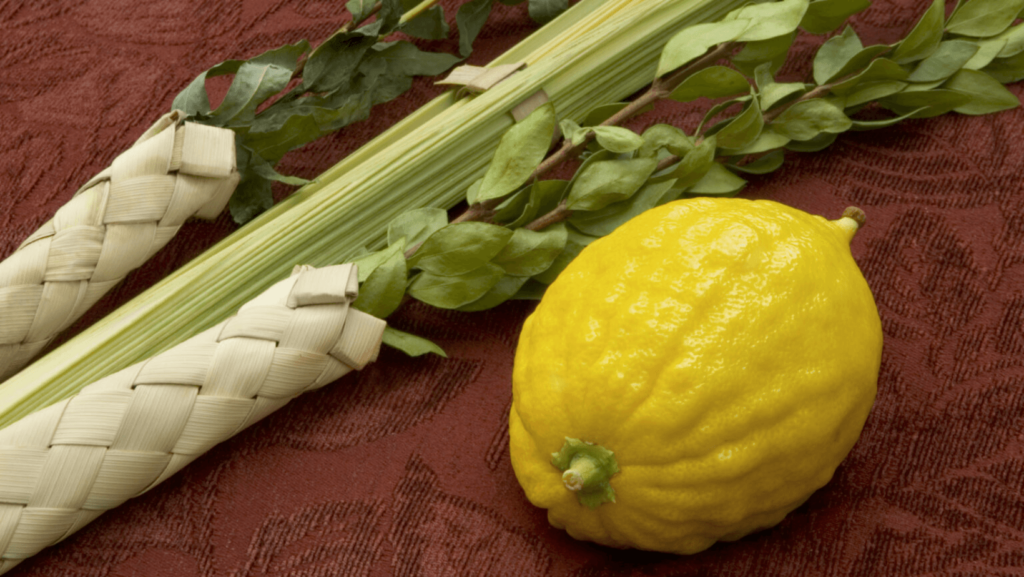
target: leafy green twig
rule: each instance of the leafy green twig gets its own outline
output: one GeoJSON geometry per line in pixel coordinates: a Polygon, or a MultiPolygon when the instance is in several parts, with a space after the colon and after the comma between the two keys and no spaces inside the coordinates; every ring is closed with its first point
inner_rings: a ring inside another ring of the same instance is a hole
{"type": "MultiPolygon", "coordinates": [[[[783,165],[785,151],[817,151],[829,146],[842,131],[874,129],[944,113],[985,114],[1020,106],[1017,98],[1000,84],[1024,78],[1024,25],[1010,26],[1024,7],[1024,0],[970,0],[945,19],[943,0],[935,0],[909,34],[897,44],[864,47],[851,27],[826,41],[816,53],[808,82],[777,82],[773,75],[782,66],[798,26],[813,33],[842,25],[831,12],[835,7],[864,7],[853,0],[785,0],[740,8],[716,23],[702,24],[680,33],[665,46],[653,88],[631,103],[592,112],[582,127],[568,119],[557,120],[553,105],[544,105],[504,134],[485,176],[467,191],[468,211],[450,223],[441,209],[422,209],[402,215],[388,227],[388,247],[358,260],[363,287],[355,307],[385,318],[409,297],[436,307],[470,311],[487,309],[511,298],[539,298],[545,288],[586,245],[648,208],[676,199],[700,195],[733,196],[746,185],[745,174],[768,174],[783,165]],[[718,99],[692,134],[664,123],[651,126],[639,134],[617,125],[666,92],[674,101],[689,102],[702,97],[718,99]],[[540,179],[550,168],[578,154],[583,162],[569,181],[540,179]],[[860,120],[859,113],[868,106],[893,111],[892,117],[860,120]],[[551,156],[547,152],[558,124],[566,140],[551,156]],[[715,64],[728,53],[731,67],[715,64]]],[[[384,341],[411,354],[441,351],[428,341],[405,333],[384,341]]]]}
{"type": "MultiPolygon", "coordinates": [[[[299,177],[280,175],[274,167],[286,153],[369,116],[372,106],[392,100],[409,89],[415,76],[433,76],[445,71],[472,51],[472,43],[487,19],[493,0],[471,0],[460,6],[457,16],[461,55],[424,51],[409,42],[383,40],[398,30],[418,39],[437,40],[449,36],[449,27],[437,0],[423,0],[417,3],[402,0],[349,0],[346,5],[352,19],[314,49],[306,40],[273,49],[251,59],[225,61],[202,73],[174,99],[173,108],[183,110],[191,121],[229,128],[236,132],[237,163],[241,179],[230,203],[232,217],[241,225],[272,205],[271,183],[275,181],[295,186],[309,182],[299,177]],[[209,77],[234,75],[223,101],[212,110],[205,86],[209,77]]],[[[557,12],[558,1],[546,7],[557,12]]]]}
{"type": "MultiPolygon", "coordinates": [[[[618,126],[646,110],[657,101],[669,97],[674,89],[695,73],[717,62],[735,50],[737,43],[725,42],[711,49],[704,56],[676,71],[655,80],[647,91],[635,100],[624,105],[620,109],[598,124],[598,126],[618,126]]],[[[535,168],[528,178],[528,182],[534,182],[561,165],[566,161],[579,155],[596,137],[595,130],[587,130],[575,139],[568,135],[562,140],[562,145],[535,168]]],[[[471,205],[465,212],[455,219],[453,223],[488,220],[494,213],[494,209],[506,199],[508,195],[492,198],[471,205]]]]}

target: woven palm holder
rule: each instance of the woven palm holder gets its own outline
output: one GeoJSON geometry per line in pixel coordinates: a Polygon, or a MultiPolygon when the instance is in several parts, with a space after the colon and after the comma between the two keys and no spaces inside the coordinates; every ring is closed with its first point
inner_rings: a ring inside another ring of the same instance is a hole
{"type": "Polygon", "coordinates": [[[78,190],[72,199],[55,213],[54,217],[31,235],[8,259],[0,263],[0,383],[22,368],[61,331],[74,322],[104,294],[166,244],[189,217],[213,219],[222,211],[238,182],[233,132],[225,129],[184,122],[182,112],[174,111],[160,118],[137,142],[78,190]]]}
{"type": "Polygon", "coordinates": [[[240,308],[237,315],[167,351],[85,387],[79,393],[0,430],[0,575],[44,548],[67,537],[109,509],[152,488],[209,449],[271,413],[305,391],[315,390],[376,359],[386,322],[349,307],[359,288],[354,264],[321,268],[297,267],[290,278],[280,282],[240,308]]]}

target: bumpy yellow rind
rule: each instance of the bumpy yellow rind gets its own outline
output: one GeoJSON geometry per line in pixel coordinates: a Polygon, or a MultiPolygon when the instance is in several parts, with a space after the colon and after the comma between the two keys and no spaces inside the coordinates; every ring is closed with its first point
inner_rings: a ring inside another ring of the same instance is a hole
{"type": "Polygon", "coordinates": [[[849,242],[858,224],[846,218],[831,222],[770,201],[701,198],[675,202],[645,213],[584,250],[551,286],[522,331],[514,369],[514,401],[510,416],[510,443],[513,468],[531,503],[548,510],[549,521],[574,537],[608,545],[689,554],[776,524],[827,482],[857,440],[875,396],[882,341],[881,323],[870,291],[850,253],[849,242]],[[591,510],[579,504],[549,460],[567,436],[598,444],[614,452],[621,471],[610,480],[618,501],[591,510]]]}

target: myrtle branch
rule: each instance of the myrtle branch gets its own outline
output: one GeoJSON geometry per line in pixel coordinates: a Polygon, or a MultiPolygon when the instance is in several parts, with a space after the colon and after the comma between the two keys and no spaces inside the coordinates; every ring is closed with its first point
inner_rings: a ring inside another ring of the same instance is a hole
{"type": "MultiPolygon", "coordinates": [[[[728,42],[719,45],[698,59],[679,69],[655,80],[647,91],[635,100],[601,123],[600,126],[619,126],[629,119],[641,113],[648,107],[659,100],[666,98],[684,81],[695,73],[716,63],[723,58],[729,57],[740,43],[728,42]]],[[[532,183],[561,165],[569,159],[577,156],[595,136],[592,131],[587,133],[583,141],[577,145],[573,145],[571,139],[565,138],[560,148],[538,165],[526,182],[532,183]]],[[[494,215],[496,207],[505,201],[506,197],[499,197],[471,205],[468,209],[451,222],[454,223],[471,221],[487,221],[494,215]]]]}

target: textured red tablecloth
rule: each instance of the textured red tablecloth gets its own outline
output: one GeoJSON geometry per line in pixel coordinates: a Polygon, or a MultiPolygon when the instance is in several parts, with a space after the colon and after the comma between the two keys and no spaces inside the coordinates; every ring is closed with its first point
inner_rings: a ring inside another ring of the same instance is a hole
{"type": "MultiPolygon", "coordinates": [[[[981,117],[951,115],[874,132],[845,134],[831,149],[815,154],[788,153],[786,166],[775,175],[753,178],[745,196],[768,197],[835,219],[847,204],[865,208],[870,220],[852,246],[877,299],[886,335],[878,399],[859,443],[828,485],[774,529],[688,557],[608,549],[574,540],[547,525],[544,512],[528,504],[511,471],[506,443],[512,359],[518,328],[533,304],[518,301],[484,313],[447,313],[413,305],[393,318],[394,325],[435,338],[452,357],[408,359],[390,350],[364,372],[304,397],[206,455],[158,488],[97,520],[80,533],[19,566],[10,575],[95,576],[251,576],[632,575],[1024,575],[1024,186],[1024,111],[981,117]]],[[[222,59],[247,56],[302,37],[320,41],[341,23],[341,2],[321,0],[62,0],[0,0],[0,256],[6,256],[84,182],[133,142],[197,73],[222,59]]],[[[286,158],[282,171],[312,177],[440,92],[423,79],[404,98],[376,109],[372,119],[286,158]]],[[[80,330],[234,230],[227,216],[214,223],[189,223],[172,243],[76,326],[80,330]]],[[[927,3],[921,0],[880,0],[854,21],[866,44],[900,39],[927,3]]],[[[471,63],[487,62],[533,30],[524,5],[498,8],[482,35],[471,63]]],[[[657,117],[692,129],[693,107],[659,106],[657,117]]],[[[807,70],[814,40],[802,40],[788,71],[807,70]]],[[[452,41],[431,44],[456,51],[452,41]]]]}

